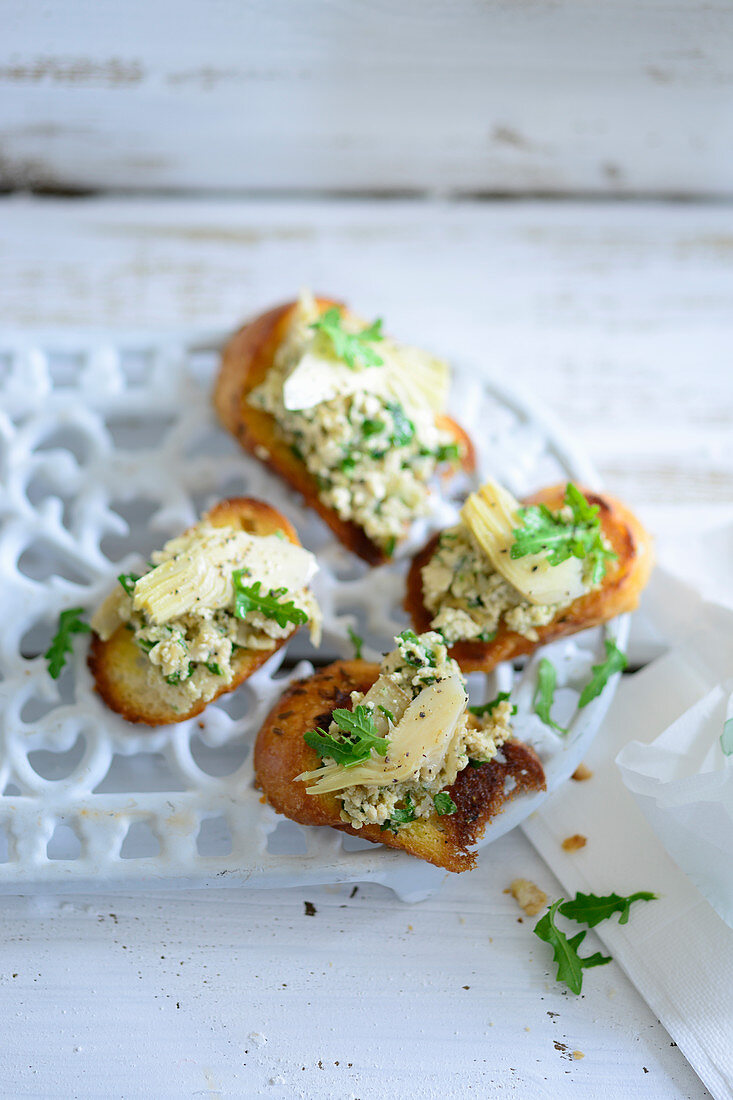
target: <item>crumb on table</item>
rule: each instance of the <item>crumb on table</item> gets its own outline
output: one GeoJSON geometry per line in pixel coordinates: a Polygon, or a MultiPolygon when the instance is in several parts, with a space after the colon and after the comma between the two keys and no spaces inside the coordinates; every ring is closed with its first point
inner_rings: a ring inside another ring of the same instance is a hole
{"type": "Polygon", "coordinates": [[[577,1060],[583,1059],[585,1055],[582,1051],[578,1050],[574,1050],[572,1053],[572,1059],[577,1060]]]}
{"type": "Polygon", "coordinates": [[[572,774],[572,779],[579,782],[588,780],[593,777],[593,772],[584,763],[580,763],[572,774]]]}
{"type": "Polygon", "coordinates": [[[528,916],[534,916],[546,907],[548,899],[546,894],[531,881],[523,878],[516,878],[504,892],[512,895],[528,916]]]}
{"type": "Polygon", "coordinates": [[[575,834],[566,838],[562,842],[562,846],[563,850],[570,852],[584,848],[587,842],[587,838],[580,834],[575,834]]]}

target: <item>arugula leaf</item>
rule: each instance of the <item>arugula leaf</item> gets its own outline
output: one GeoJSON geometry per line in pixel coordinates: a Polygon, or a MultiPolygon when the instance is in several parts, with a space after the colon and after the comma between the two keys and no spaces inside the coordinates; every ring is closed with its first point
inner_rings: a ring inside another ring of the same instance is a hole
{"type": "Polygon", "coordinates": [[[533,930],[535,935],[552,946],[554,959],[557,964],[556,980],[565,982],[573,993],[580,994],[582,987],[582,970],[611,962],[611,956],[604,956],[599,952],[587,957],[580,957],[577,950],[587,934],[584,930],[569,939],[555,924],[555,915],[564,899],[560,898],[552,904],[547,913],[538,921],[533,930]]]}
{"type": "Polygon", "coordinates": [[[140,579],[139,575],[132,573],[128,574],[123,574],[118,576],[118,580],[128,596],[132,596],[136,582],[140,579]]]}
{"type": "Polygon", "coordinates": [[[409,824],[416,819],[415,808],[409,793],[404,796],[404,808],[395,807],[392,812],[391,817],[380,826],[381,831],[385,831],[390,828],[395,833],[397,832],[396,825],[409,824]]]}
{"type": "Polygon", "coordinates": [[[334,737],[319,727],[304,734],[304,741],[317,751],[321,757],[331,757],[339,764],[346,768],[356,765],[369,757],[373,748],[379,756],[385,756],[388,748],[388,738],[380,737],[375,726],[371,710],[363,705],[357,705],[354,711],[339,708],[333,711],[332,719],[344,736],[334,737]]]}
{"type": "Polygon", "coordinates": [[[724,724],[723,732],[720,737],[720,743],[722,751],[726,755],[733,755],[733,718],[729,718],[724,724]]]}
{"type": "Polygon", "coordinates": [[[66,664],[67,654],[72,653],[71,635],[79,633],[88,633],[91,629],[90,625],[82,621],[79,616],[84,613],[84,609],[80,607],[68,609],[60,613],[58,628],[44,657],[47,662],[49,675],[56,680],[66,664]]]}
{"type": "Polygon", "coordinates": [[[605,896],[599,896],[592,894],[577,893],[574,899],[563,902],[558,909],[562,915],[579,923],[587,924],[590,928],[611,917],[614,913],[619,912],[619,924],[626,924],[629,918],[631,906],[635,901],[649,901],[657,899],[657,895],[647,891],[639,891],[626,897],[620,896],[615,893],[605,896]]]}
{"type": "Polygon", "coordinates": [[[251,609],[261,611],[266,617],[274,620],[279,626],[284,627],[289,623],[301,625],[308,621],[308,615],[304,610],[297,608],[292,600],[285,603],[278,602],[287,592],[287,588],[270,589],[267,595],[261,593],[261,584],[260,580],[246,587],[242,580],[247,571],[243,569],[232,572],[235,597],[234,615],[242,620],[251,609]]]}
{"type": "MultiPolygon", "coordinates": [[[[510,698],[510,692],[500,692],[495,699],[482,705],[469,706],[468,710],[477,717],[482,717],[493,713],[500,703],[510,698]]],[[[517,706],[513,705],[511,711],[512,716],[517,713],[517,706]]]]}
{"type": "Polygon", "coordinates": [[[628,661],[624,653],[618,648],[613,640],[605,639],[605,645],[607,656],[605,661],[598,665],[592,666],[592,677],[582,690],[578,703],[578,709],[583,708],[594,698],[600,695],[612,675],[625,669],[628,665],[628,661]]]}
{"type": "Polygon", "coordinates": [[[436,811],[440,816],[446,816],[451,815],[456,812],[457,806],[450,795],[447,791],[441,791],[435,795],[433,800],[436,811]]]}
{"type": "Polygon", "coordinates": [[[394,424],[394,430],[390,438],[390,443],[395,447],[400,447],[408,445],[415,436],[415,425],[407,416],[401,404],[396,403],[387,403],[385,406],[392,416],[394,424]]]}
{"type": "Polygon", "coordinates": [[[354,647],[354,658],[358,660],[362,658],[362,648],[364,639],[360,636],[349,626],[348,629],[348,635],[354,647]]]}
{"type": "Polygon", "coordinates": [[[566,487],[564,504],[572,510],[572,516],[569,522],[543,504],[518,509],[522,526],[513,530],[515,539],[510,552],[512,559],[548,551],[547,558],[552,566],[559,565],[572,556],[581,559],[588,559],[590,563],[590,583],[595,586],[605,575],[608,561],[617,559],[616,553],[605,548],[598,506],[590,504],[577,486],[569,482],[566,487]]]}
{"type": "Polygon", "coordinates": [[[534,711],[545,724],[564,734],[568,732],[567,728],[562,727],[551,718],[551,710],[553,703],[556,684],[556,670],[550,659],[542,658],[539,664],[537,686],[533,701],[534,711]]]}
{"type": "Polygon", "coordinates": [[[360,366],[366,367],[381,366],[385,362],[368,344],[384,340],[381,330],[382,320],[378,319],[358,333],[349,333],[343,327],[340,310],[336,307],[331,307],[315,322],[309,327],[321,334],[330,341],[337,358],[344,362],[352,369],[356,369],[360,366]]]}

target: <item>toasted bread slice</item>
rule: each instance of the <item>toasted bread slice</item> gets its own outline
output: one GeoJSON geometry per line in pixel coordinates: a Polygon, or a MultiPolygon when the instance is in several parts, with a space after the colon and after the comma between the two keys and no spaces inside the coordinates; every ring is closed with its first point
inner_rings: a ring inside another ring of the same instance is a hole
{"type": "MultiPolygon", "coordinates": [[[[489,672],[502,662],[533,652],[537,648],[554,640],[606,622],[620,614],[634,609],[653,569],[654,557],[651,538],[639,521],[623,504],[611,497],[582,490],[588,501],[598,507],[603,532],[617,556],[609,565],[600,587],[578,598],[547,625],[536,627],[538,642],[510,630],[501,620],[494,640],[489,642],[459,641],[448,652],[458,663],[464,673],[475,671],[489,672]]],[[[423,604],[422,568],[432,559],[439,537],[437,533],[414,558],[408,574],[405,607],[418,633],[429,630],[433,616],[423,604]]],[[[553,510],[562,508],[566,485],[557,485],[539,491],[523,501],[524,506],[543,503],[553,510]]]]}
{"type": "Polygon", "coordinates": [[[487,824],[501,811],[505,802],[521,791],[545,789],[545,778],[541,762],[531,747],[513,739],[502,746],[500,757],[477,768],[466,767],[449,790],[458,810],[453,815],[422,817],[395,833],[370,824],[357,830],[340,819],[341,803],[335,794],[308,795],[305,782],[294,781],[296,776],[321,764],[317,753],[302,739],[306,732],[319,726],[327,730],[334,708],[351,708],[350,692],[366,692],[379,676],[379,666],[359,660],[334,662],[305,680],[293,683],[270,713],[258,735],[254,752],[255,780],[275,810],[304,825],[328,825],[367,840],[400,849],[450,871],[459,872],[473,868],[477,857],[470,849],[483,834],[487,824]]]}
{"type": "MultiPolygon", "coordinates": [[[[184,684],[168,684],[161,675],[159,685],[151,686],[148,681],[149,661],[134,642],[131,633],[123,623],[106,642],[93,632],[87,663],[95,680],[97,690],[109,707],[122,715],[127,721],[154,726],[180,722],[196,715],[218,696],[232,691],[253,674],[291,635],[273,642],[273,647],[265,650],[240,649],[233,656],[234,678],[210,699],[191,701],[184,684]]],[[[264,502],[249,498],[230,498],[217,504],[205,517],[215,526],[231,526],[261,537],[281,531],[290,542],[301,545],[295,529],[281,513],[264,502]]]]}
{"type": "MultiPolygon", "coordinates": [[[[321,517],[346,547],[372,565],[382,564],[389,559],[383,550],[367,536],[362,528],[352,521],[342,520],[332,508],[320,500],[317,482],[303,461],[297,458],[282,435],[275,419],[271,414],[248,404],[248,395],[263,382],[273,363],[276,351],[284,339],[297,303],[290,302],[262,314],[239,330],[225,347],[214,392],[214,405],[221,422],[238,440],[243,448],[285,479],[321,517]]],[[[473,471],[475,460],[473,446],[467,434],[447,415],[435,419],[439,427],[451,433],[460,448],[464,469],[473,471]]],[[[333,306],[344,307],[338,301],[319,297],[315,300],[322,313],[333,306]]]]}

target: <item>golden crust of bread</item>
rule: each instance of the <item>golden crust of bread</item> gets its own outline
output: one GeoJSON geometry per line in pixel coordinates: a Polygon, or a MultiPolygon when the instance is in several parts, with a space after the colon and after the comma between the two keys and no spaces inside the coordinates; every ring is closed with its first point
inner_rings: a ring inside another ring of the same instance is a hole
{"type": "MultiPolygon", "coordinates": [[[[342,520],[332,508],[321,501],[316,480],[282,437],[273,415],[248,404],[248,395],[263,382],[273,363],[274,357],[287,332],[297,302],[290,302],[264,313],[245,325],[233,336],[224,349],[213,397],[215,409],[222,423],[237,439],[242,447],[287,481],[321,517],[345,546],[373,566],[390,560],[383,550],[366,535],[363,529],[352,521],[342,520]],[[263,458],[262,447],[268,454],[263,458]]],[[[436,421],[441,428],[452,433],[461,450],[463,467],[470,471],[475,463],[474,449],[467,434],[449,416],[439,416],[436,421]]],[[[319,296],[315,301],[322,312],[332,307],[344,308],[341,302],[319,296]]]]}
{"type": "MultiPolygon", "coordinates": [[[[617,555],[617,560],[610,562],[601,586],[576,600],[547,625],[537,627],[538,642],[510,630],[502,621],[492,642],[459,641],[448,651],[464,672],[479,671],[489,672],[502,662],[533,652],[537,648],[554,640],[603,623],[636,607],[653,568],[654,556],[651,538],[639,521],[623,504],[613,498],[583,490],[590,504],[598,505],[603,532],[617,555]]],[[[440,536],[436,534],[414,558],[409,571],[404,605],[418,633],[429,630],[432,615],[423,603],[422,569],[434,554],[440,536]]],[[[563,505],[565,484],[544,489],[525,499],[524,506],[542,503],[555,510],[563,505]]]]}
{"type": "MultiPolygon", "coordinates": [[[[123,716],[127,721],[154,726],[180,722],[196,715],[218,696],[232,691],[255,672],[265,661],[291,637],[297,627],[284,639],[274,642],[273,647],[265,650],[239,650],[233,656],[234,678],[211,699],[191,701],[184,684],[170,685],[161,677],[161,685],[151,686],[147,678],[149,661],[134,642],[132,633],[122,624],[106,642],[93,632],[88,657],[88,665],[94,678],[97,690],[109,707],[123,716]]],[[[231,526],[259,536],[283,532],[287,539],[296,545],[301,545],[294,527],[281,513],[264,502],[250,498],[231,498],[218,503],[205,517],[215,526],[231,526]]]]}
{"type": "Polygon", "coordinates": [[[545,779],[541,762],[532,749],[519,741],[511,740],[502,747],[501,758],[475,768],[469,766],[460,773],[449,791],[458,808],[454,815],[423,817],[394,833],[371,824],[356,830],[340,819],[341,802],[334,794],[315,796],[307,794],[305,783],[293,781],[299,773],[319,767],[320,757],[303,739],[304,733],[318,726],[328,728],[334,708],[351,707],[350,692],[366,692],[379,675],[379,666],[359,660],[338,661],[291,685],[270,713],[258,735],[254,751],[255,780],[275,810],[304,825],[331,826],[367,840],[402,850],[455,873],[473,868],[476,857],[470,849],[482,835],[487,824],[501,811],[505,802],[521,791],[544,789],[545,779]],[[505,793],[505,783],[510,776],[516,785],[509,794],[505,793]]]}

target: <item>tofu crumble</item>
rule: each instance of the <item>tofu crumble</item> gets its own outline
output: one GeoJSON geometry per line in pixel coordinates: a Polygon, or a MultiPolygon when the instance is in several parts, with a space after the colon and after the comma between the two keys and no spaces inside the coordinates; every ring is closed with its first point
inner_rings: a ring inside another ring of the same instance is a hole
{"type": "MultiPolygon", "coordinates": [[[[390,555],[414,518],[429,513],[430,482],[441,463],[459,458],[454,436],[436,426],[435,411],[416,388],[404,386],[396,396],[383,381],[387,374],[384,366],[354,367],[345,387],[350,392],[338,392],[304,408],[286,407],[287,384],[298,367],[306,364],[321,376],[331,363],[343,376],[343,367],[321,334],[311,328],[321,314],[311,295],[301,295],[286,336],[263,383],[248,395],[250,404],[271,414],[291,450],[305,465],[316,480],[320,500],[334,510],[342,520],[357,523],[372,541],[390,555]]],[[[425,362],[439,362],[416,350],[404,347],[384,338],[373,346],[386,359],[401,358],[411,371],[420,371],[425,362]]],[[[357,332],[358,322],[350,315],[343,316],[344,330],[357,332]]],[[[339,387],[326,387],[326,395],[339,387]]]]}
{"type": "Polygon", "coordinates": [[[104,642],[122,625],[132,633],[132,640],[148,661],[147,679],[150,686],[160,689],[164,684],[183,687],[190,702],[211,699],[235,679],[237,652],[271,650],[297,628],[291,621],[281,625],[261,609],[251,608],[243,616],[235,614],[234,571],[241,570],[248,586],[260,583],[261,594],[274,593],[279,602],[291,602],[306,615],[313,639],[318,644],[321,624],[321,610],[306,584],[278,585],[278,565],[288,570],[287,580],[308,578],[316,571],[315,558],[307,551],[273,535],[258,537],[231,527],[215,527],[204,520],[185,535],[167,542],[162,550],[152,553],[150,567],[139,577],[125,577],[92,618],[92,627],[104,642]],[[156,569],[167,564],[170,578],[156,585],[156,569]]]}
{"type": "MultiPolygon", "coordinates": [[[[351,694],[352,710],[366,700],[376,722],[378,718],[374,706],[367,698],[375,692],[392,702],[386,737],[398,741],[401,720],[413,700],[425,698],[425,690],[458,677],[463,687],[463,707],[449,742],[437,754],[429,749],[418,756],[412,774],[401,780],[351,786],[337,794],[341,802],[341,820],[357,829],[368,823],[392,829],[409,828],[409,823],[395,821],[397,811],[412,810],[414,820],[434,815],[436,811],[435,797],[450,788],[459,774],[470,763],[488,762],[496,756],[501,746],[512,734],[510,723],[512,707],[506,699],[499,702],[490,714],[479,719],[468,712],[464,679],[456,662],[449,657],[443,637],[434,631],[418,636],[406,630],[397,640],[397,647],[385,656],[380,666],[380,676],[368,693],[355,692],[351,694]]],[[[332,721],[328,733],[338,736],[338,726],[332,721]]],[[[323,766],[334,765],[333,759],[323,757],[323,766]]],[[[390,765],[390,747],[383,764],[390,765]]],[[[318,772],[309,772],[301,778],[313,778],[318,772]]]]}

